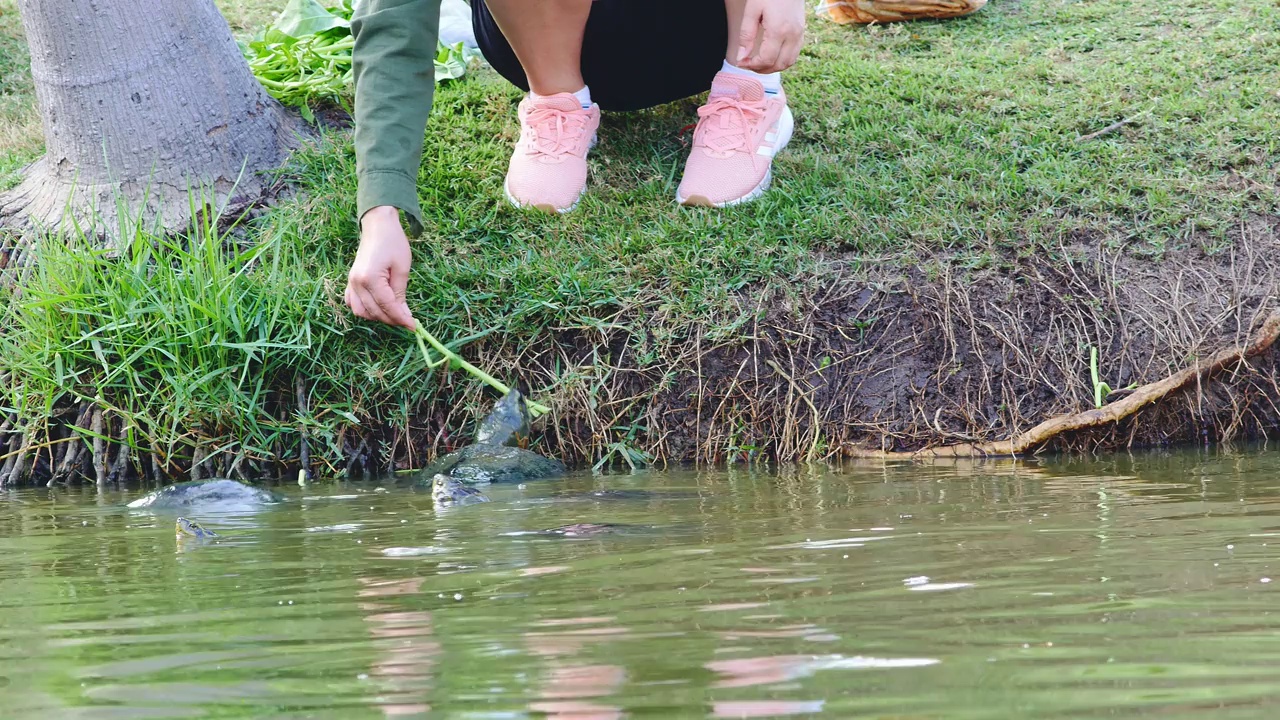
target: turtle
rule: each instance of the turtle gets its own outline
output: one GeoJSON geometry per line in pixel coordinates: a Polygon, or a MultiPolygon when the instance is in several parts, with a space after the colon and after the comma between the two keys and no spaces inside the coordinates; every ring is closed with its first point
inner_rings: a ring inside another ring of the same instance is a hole
{"type": "Polygon", "coordinates": [[[540,534],[568,537],[593,537],[602,535],[617,534],[633,530],[636,526],[609,523],[576,523],[542,531],[540,534]]]}
{"type": "MultiPolygon", "coordinates": [[[[490,498],[478,489],[445,474],[438,474],[433,477],[432,486],[432,497],[437,509],[443,509],[448,507],[490,502],[490,498]]],[[[636,526],[606,523],[577,523],[528,533],[518,533],[522,535],[543,535],[578,538],[621,533],[638,528],[636,526]]]]}
{"type": "Polygon", "coordinates": [[[642,489],[600,489],[578,492],[570,492],[551,496],[548,501],[555,502],[594,501],[644,501],[667,500],[685,500],[699,498],[697,492],[675,491],[658,491],[642,489]]]}
{"type": "Polygon", "coordinates": [[[177,537],[181,539],[191,538],[204,540],[218,537],[217,533],[206,529],[197,523],[184,517],[178,517],[176,521],[176,525],[175,529],[177,537]]]}
{"type": "Polygon", "coordinates": [[[284,502],[283,496],[230,479],[215,479],[178,483],[150,493],[129,503],[127,507],[135,509],[171,509],[198,506],[209,506],[217,508],[232,508],[253,507],[284,502]]]}
{"type": "Polygon", "coordinates": [[[423,485],[434,485],[435,475],[445,475],[457,480],[473,484],[516,482],[554,477],[564,474],[566,469],[563,463],[528,450],[530,417],[527,403],[518,390],[510,390],[495,406],[493,410],[480,424],[477,430],[474,443],[446,455],[428,466],[423,472],[423,485]]]}

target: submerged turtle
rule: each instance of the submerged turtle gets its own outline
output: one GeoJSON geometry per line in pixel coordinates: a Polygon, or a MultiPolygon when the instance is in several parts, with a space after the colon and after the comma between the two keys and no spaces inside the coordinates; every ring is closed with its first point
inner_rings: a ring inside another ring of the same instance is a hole
{"type": "MultiPolygon", "coordinates": [[[[432,479],[432,498],[437,508],[490,502],[490,498],[481,491],[447,475],[437,474],[432,479]]],[[[589,537],[626,532],[637,529],[637,526],[605,523],[578,523],[529,533],[518,533],[524,535],[546,535],[566,537],[589,537]]]]}
{"type": "Polygon", "coordinates": [[[641,501],[684,500],[695,499],[699,497],[697,492],[636,489],[601,489],[579,492],[560,493],[550,497],[549,502],[598,501],[641,501]]]}
{"type": "Polygon", "coordinates": [[[285,498],[277,494],[229,479],[215,479],[180,483],[163,488],[131,502],[126,506],[130,508],[171,509],[195,506],[236,507],[255,506],[283,502],[285,498]]]}
{"type": "Polygon", "coordinates": [[[206,529],[197,523],[184,517],[178,517],[176,521],[176,534],[179,539],[189,538],[202,539],[209,539],[218,537],[217,533],[206,529]]]}
{"type": "Polygon", "coordinates": [[[539,534],[557,535],[567,537],[591,537],[603,535],[623,533],[636,530],[637,526],[606,523],[577,523],[543,531],[539,534]]]}
{"type": "Polygon", "coordinates": [[[503,482],[517,482],[558,476],[566,472],[563,463],[528,450],[530,417],[526,401],[517,390],[512,390],[497,403],[493,411],[481,422],[476,434],[475,443],[444,456],[426,468],[423,475],[434,480],[435,475],[447,475],[455,479],[475,484],[503,482]]]}

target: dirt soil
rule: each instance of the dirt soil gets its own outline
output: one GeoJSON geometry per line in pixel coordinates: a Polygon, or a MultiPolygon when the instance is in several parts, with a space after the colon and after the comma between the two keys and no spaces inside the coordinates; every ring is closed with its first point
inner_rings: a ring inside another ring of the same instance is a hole
{"type": "MultiPolygon", "coordinates": [[[[570,336],[561,339],[574,348],[563,360],[597,367],[600,341],[615,350],[610,379],[591,411],[586,397],[558,404],[571,410],[551,432],[552,451],[581,459],[640,408],[638,445],[665,461],[721,462],[753,455],[784,460],[852,455],[868,449],[899,451],[1009,438],[1048,418],[1094,408],[1089,348],[1098,347],[1100,380],[1117,389],[1108,400],[1122,399],[1126,387],[1154,382],[1226,348],[1244,344],[1264,316],[1280,307],[1280,217],[1255,217],[1242,224],[1228,246],[1211,254],[1198,249],[1172,252],[1159,259],[1140,259],[1081,237],[1064,244],[1058,257],[1008,257],[1003,267],[963,272],[940,261],[902,273],[888,273],[835,258],[824,271],[789,291],[754,300],[759,316],[732,339],[691,338],[680,354],[638,370],[634,352],[616,337],[570,336]]],[[[1274,348],[1172,396],[1113,426],[1058,438],[1039,450],[1096,449],[1257,439],[1280,429],[1277,353],[1274,348]]]]}

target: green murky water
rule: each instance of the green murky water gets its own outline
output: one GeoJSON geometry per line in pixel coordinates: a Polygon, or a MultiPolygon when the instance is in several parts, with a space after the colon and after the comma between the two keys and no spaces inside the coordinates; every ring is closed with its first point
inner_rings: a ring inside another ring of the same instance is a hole
{"type": "Polygon", "coordinates": [[[588,476],[494,492],[495,502],[436,514],[426,494],[370,483],[285,489],[294,501],[256,514],[200,515],[222,541],[192,546],[175,542],[172,516],[122,510],[123,493],[98,498],[92,490],[22,490],[0,496],[0,718],[384,718],[830,717],[834,718],[1277,717],[1280,699],[1280,453],[1137,455],[1091,463],[854,467],[838,471],[655,473],[594,479],[588,476]],[[628,524],[629,532],[582,539],[528,533],[581,521],[628,524]],[[603,487],[665,491],[658,495],[605,500],[569,494],[603,487]]]}

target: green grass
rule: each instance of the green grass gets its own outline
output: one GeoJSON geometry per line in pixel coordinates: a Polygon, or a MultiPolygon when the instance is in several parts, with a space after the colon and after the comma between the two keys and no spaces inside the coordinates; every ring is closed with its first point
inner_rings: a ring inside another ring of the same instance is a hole
{"type": "Polygon", "coordinates": [[[52,238],[36,248],[42,258],[20,298],[2,339],[9,370],[21,380],[23,393],[12,398],[25,417],[36,419],[84,392],[146,435],[138,443],[170,457],[189,434],[218,436],[231,430],[250,452],[269,452],[280,422],[267,414],[273,389],[282,381],[288,388],[294,374],[309,371],[314,352],[325,350],[330,333],[314,316],[323,315],[323,293],[318,282],[303,277],[287,283],[279,269],[295,264],[292,245],[268,236],[244,252],[225,252],[208,229],[190,238],[155,244],[152,238],[134,238],[121,258],[94,248],[83,238],[52,238]]]}
{"type": "MultiPolygon", "coordinates": [[[[216,0],[217,5],[233,30],[238,34],[252,34],[261,28],[271,24],[287,3],[287,0],[216,0]]],[[[322,0],[325,5],[331,4],[322,0]]]]}
{"type": "Polygon", "coordinates": [[[11,187],[18,179],[17,172],[22,166],[39,156],[42,140],[39,118],[34,99],[34,90],[28,69],[25,43],[14,0],[0,0],[0,191],[11,187]]]}
{"type": "MultiPolygon", "coordinates": [[[[792,146],[777,160],[775,189],[759,203],[730,211],[682,210],[672,202],[685,152],[680,129],[695,118],[693,100],[642,113],[606,117],[592,162],[590,191],[577,212],[560,218],[532,215],[507,208],[500,192],[520,95],[487,70],[439,90],[420,177],[426,231],[416,243],[409,302],[417,317],[442,339],[486,338],[470,350],[482,364],[524,361],[539,396],[568,397],[590,381],[577,369],[555,364],[548,341],[568,330],[621,326],[639,366],[675,356],[695,336],[732,340],[757,311],[756,299],[819,273],[828,258],[891,267],[944,262],[960,268],[999,266],[1022,254],[1056,254],[1064,240],[1095,239],[1157,261],[1167,249],[1192,245],[1219,250],[1245,217],[1276,214],[1280,111],[1280,8],[1273,0],[1198,0],[1174,4],[997,0],[972,18],[876,28],[845,28],[814,20],[810,45],[786,82],[799,125],[792,146]],[[1128,117],[1132,124],[1089,143],[1076,138],[1128,117]]],[[[170,263],[113,262],[72,243],[45,247],[33,287],[0,316],[3,350],[25,383],[8,405],[51,408],[71,393],[102,397],[122,414],[143,414],[177,445],[197,434],[223,446],[248,445],[265,454],[283,437],[290,451],[299,425],[263,399],[300,373],[316,384],[311,431],[333,443],[345,424],[406,426],[410,418],[439,415],[475,386],[429,382],[408,334],[355,322],[340,304],[341,288],[356,239],[354,159],[348,134],[335,132],[301,153],[285,172],[302,190],[252,227],[248,254],[160,252],[170,263]],[[233,282],[221,296],[200,283],[210,272],[233,282]],[[151,266],[165,268],[161,284],[147,280],[151,266]]],[[[11,24],[0,32],[0,117],[8,128],[35,123],[18,40],[11,24]]],[[[7,130],[0,136],[0,183],[39,151],[29,135],[7,130]]],[[[269,17],[262,2],[222,3],[240,29],[269,17]]],[[[597,456],[636,431],[625,428],[593,446],[597,456]]],[[[517,365],[487,368],[502,378],[517,365]]],[[[0,13],[12,13],[12,0],[0,0],[0,13]]]]}

